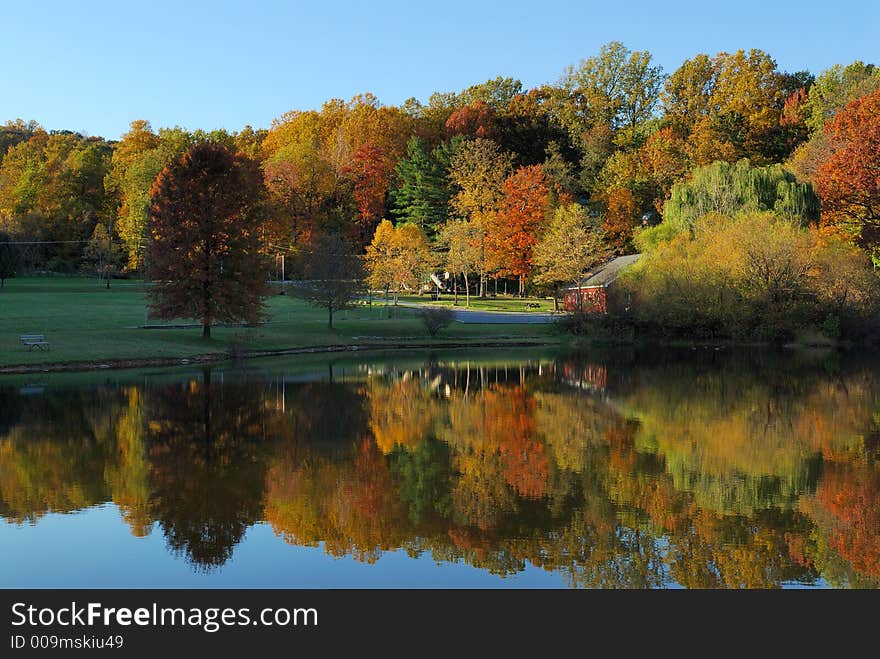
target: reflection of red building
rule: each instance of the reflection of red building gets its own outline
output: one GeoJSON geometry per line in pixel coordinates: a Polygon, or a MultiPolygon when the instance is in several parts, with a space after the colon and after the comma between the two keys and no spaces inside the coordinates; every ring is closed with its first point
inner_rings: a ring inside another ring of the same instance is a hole
{"type": "Polygon", "coordinates": [[[570,362],[564,362],[562,365],[562,375],[563,381],[570,385],[583,389],[590,390],[603,391],[606,386],[607,376],[606,367],[602,365],[592,364],[580,364],[576,365],[570,362]]]}
{"type": "Polygon", "coordinates": [[[580,310],[603,314],[608,312],[608,301],[607,290],[623,270],[637,261],[641,255],[636,254],[616,258],[602,266],[577,285],[569,287],[563,291],[563,304],[566,311],[580,310]]]}

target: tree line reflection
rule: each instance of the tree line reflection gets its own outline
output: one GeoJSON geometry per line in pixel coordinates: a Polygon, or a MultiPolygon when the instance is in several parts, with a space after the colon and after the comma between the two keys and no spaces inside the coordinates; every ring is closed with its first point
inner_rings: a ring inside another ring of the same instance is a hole
{"type": "Polygon", "coordinates": [[[135,536],[162,532],[168,547],[198,570],[212,570],[228,561],[250,525],[266,521],[283,541],[372,562],[395,548],[445,561],[460,561],[502,575],[516,574],[528,563],[561,573],[577,587],[656,587],[674,582],[690,587],[772,587],[791,582],[880,587],[880,384],[869,365],[801,363],[789,358],[711,355],[707,358],[646,361],[568,357],[553,362],[492,366],[445,362],[405,368],[373,365],[343,372],[330,370],[322,380],[205,370],[167,383],[157,378],[134,384],[31,390],[0,385],[0,516],[13,523],[36,523],[48,512],[69,512],[112,501],[135,536]]]}

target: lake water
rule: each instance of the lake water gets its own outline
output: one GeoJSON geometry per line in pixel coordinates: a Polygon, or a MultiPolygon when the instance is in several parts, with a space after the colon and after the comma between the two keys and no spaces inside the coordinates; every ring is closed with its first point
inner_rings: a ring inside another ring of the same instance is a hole
{"type": "Polygon", "coordinates": [[[0,586],[203,587],[854,587],[880,587],[880,362],[872,357],[704,349],[564,355],[526,352],[335,356],[255,361],[203,369],[0,377],[0,586]]]}

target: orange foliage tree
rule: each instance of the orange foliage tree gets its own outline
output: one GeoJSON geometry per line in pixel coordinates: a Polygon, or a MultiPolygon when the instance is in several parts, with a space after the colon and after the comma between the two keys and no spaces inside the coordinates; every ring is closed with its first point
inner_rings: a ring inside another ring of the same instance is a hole
{"type": "Polygon", "coordinates": [[[206,143],[194,146],[160,173],[151,192],[151,240],[147,255],[148,273],[154,284],[147,292],[151,312],[163,319],[194,318],[201,320],[204,338],[210,338],[210,326],[217,321],[239,321],[256,322],[262,314],[262,301],[267,292],[265,261],[260,251],[258,206],[261,194],[261,178],[257,164],[244,156],[235,155],[219,144],[206,143]]]}
{"type": "Polygon", "coordinates": [[[634,229],[638,221],[638,207],[632,193],[627,189],[620,188],[611,191],[607,197],[607,207],[603,227],[609,241],[617,251],[622,252],[632,237],[634,229]]]}
{"type": "Polygon", "coordinates": [[[518,278],[520,296],[524,293],[526,279],[531,273],[533,266],[532,251],[546,222],[550,196],[550,185],[541,165],[521,167],[505,180],[503,186],[503,196],[499,212],[491,215],[488,223],[487,248],[489,263],[500,274],[518,278]]]}
{"type": "Polygon", "coordinates": [[[447,136],[464,135],[471,137],[491,138],[494,134],[495,112],[490,105],[479,99],[472,104],[461,108],[452,113],[446,121],[446,128],[447,136]]]}
{"type": "Polygon", "coordinates": [[[369,241],[377,224],[384,217],[386,197],[390,180],[390,171],[384,151],[374,143],[366,142],[355,151],[351,163],[342,171],[353,181],[353,194],[358,210],[358,219],[355,233],[358,246],[362,249],[369,241]]]}
{"type": "Polygon", "coordinates": [[[831,153],[815,174],[815,184],[822,203],[822,223],[842,227],[855,236],[858,242],[875,253],[880,249],[880,90],[854,100],[836,115],[825,127],[825,134],[839,147],[831,153]]]}

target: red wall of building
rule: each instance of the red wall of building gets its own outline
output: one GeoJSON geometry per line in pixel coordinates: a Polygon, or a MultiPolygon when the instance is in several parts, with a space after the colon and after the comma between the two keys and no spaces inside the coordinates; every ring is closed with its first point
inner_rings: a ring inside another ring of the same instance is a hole
{"type": "Polygon", "coordinates": [[[563,300],[563,304],[566,311],[574,311],[580,308],[585,311],[603,314],[607,312],[606,293],[603,287],[588,288],[569,290],[565,291],[563,300]],[[580,293],[580,301],[578,298],[578,293],[580,293]]]}

